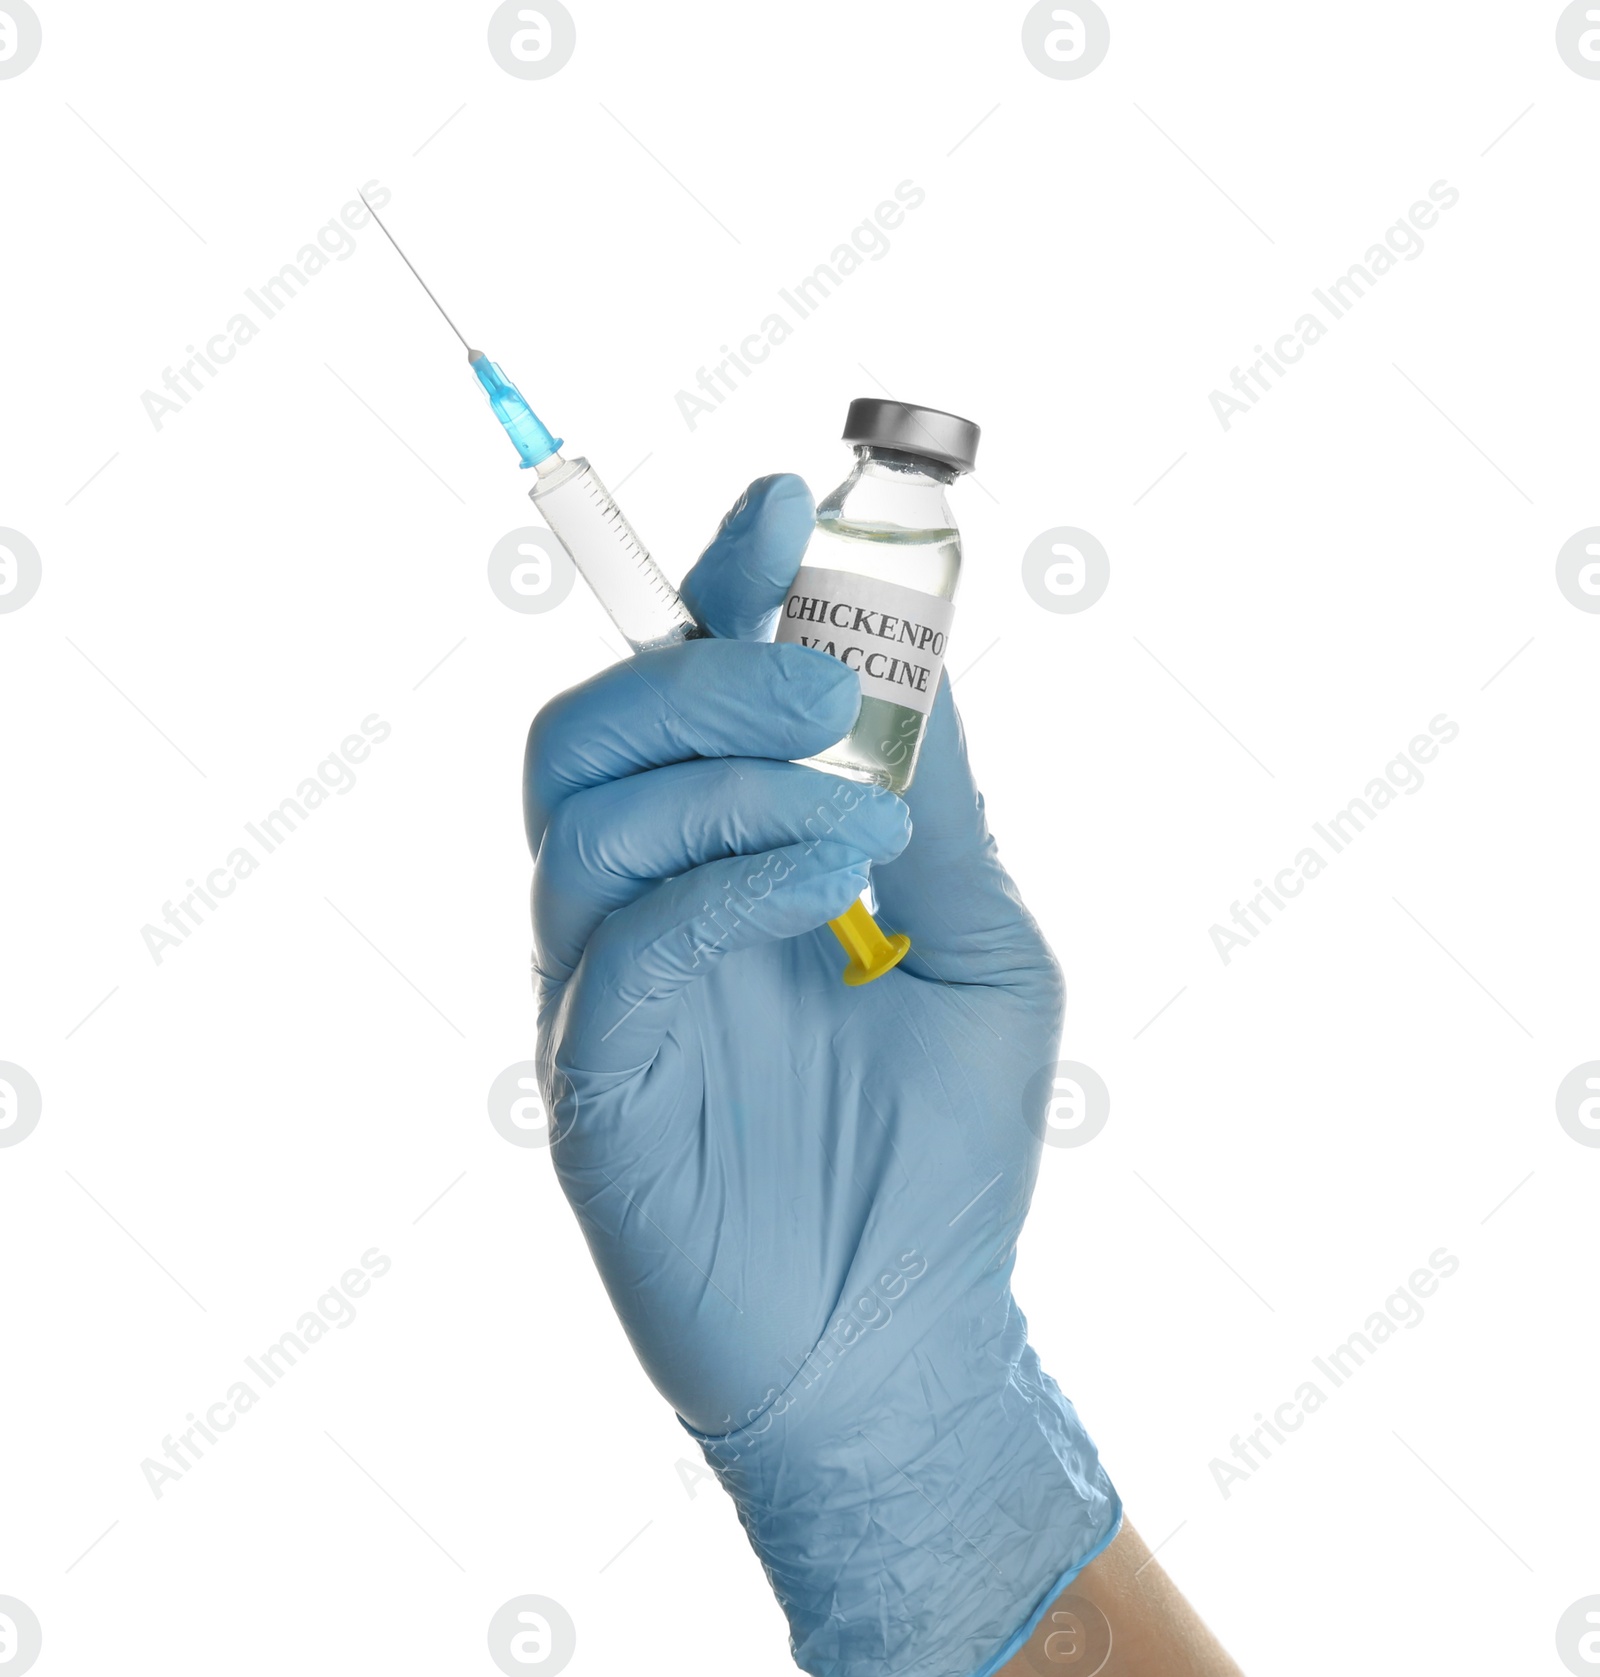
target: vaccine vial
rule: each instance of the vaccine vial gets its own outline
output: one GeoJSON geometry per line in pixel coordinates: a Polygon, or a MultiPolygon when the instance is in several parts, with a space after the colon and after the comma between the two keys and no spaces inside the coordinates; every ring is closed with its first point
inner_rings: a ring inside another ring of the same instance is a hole
{"type": "Polygon", "coordinates": [[[815,530],[780,614],[775,640],[820,649],[852,669],[859,679],[863,703],[848,736],[807,763],[840,775],[903,792],[911,785],[924,731],[941,677],[961,565],[961,541],[945,493],[958,475],[973,470],[980,427],[943,411],[873,397],[852,401],[842,438],[855,447],[856,465],[848,478],[818,505],[815,530]]]}

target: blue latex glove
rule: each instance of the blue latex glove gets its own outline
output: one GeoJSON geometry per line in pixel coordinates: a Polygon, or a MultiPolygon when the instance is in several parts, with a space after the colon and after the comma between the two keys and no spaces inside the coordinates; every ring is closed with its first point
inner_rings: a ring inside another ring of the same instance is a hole
{"type": "Polygon", "coordinates": [[[541,1066],[560,1179],[637,1354],[717,1469],[788,1616],[797,1663],[827,1677],[972,1677],[1005,1663],[1055,1596],[1117,1533],[1121,1506],[1074,1411],[1031,1351],[1008,1284],[1037,1169],[1064,994],[1055,960],[996,857],[947,683],[940,688],[914,786],[903,800],[793,763],[846,734],[860,701],[856,677],[821,652],[763,642],[812,531],[812,499],[797,477],[753,484],[685,583],[685,599],[715,638],[636,657],[557,698],[538,715],[529,738],[525,808],[534,851],[541,1066]],[[883,925],[912,934],[913,951],[897,970],[860,990],[842,985],[843,952],[825,926],[864,890],[870,869],[883,925]]]}

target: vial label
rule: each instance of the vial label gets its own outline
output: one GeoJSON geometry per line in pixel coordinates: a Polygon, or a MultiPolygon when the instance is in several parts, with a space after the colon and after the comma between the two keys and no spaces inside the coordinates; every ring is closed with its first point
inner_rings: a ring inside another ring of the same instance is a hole
{"type": "Polygon", "coordinates": [[[864,698],[877,698],[928,716],[936,696],[954,609],[953,602],[924,592],[863,575],[831,569],[802,566],[783,606],[775,638],[778,643],[803,645],[823,651],[857,673],[864,698]]]}

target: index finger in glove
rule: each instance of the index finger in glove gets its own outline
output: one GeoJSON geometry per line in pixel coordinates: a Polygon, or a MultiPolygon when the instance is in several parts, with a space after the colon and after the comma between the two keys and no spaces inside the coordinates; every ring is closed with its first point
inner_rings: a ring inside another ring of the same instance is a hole
{"type": "Polygon", "coordinates": [[[696,758],[761,757],[787,761],[822,750],[849,731],[859,707],[859,685],[853,674],[824,654],[804,647],[702,639],[639,655],[560,695],[541,710],[529,731],[524,780],[525,814],[530,845],[536,854],[554,808],[573,792],[645,770],[696,758]]]}

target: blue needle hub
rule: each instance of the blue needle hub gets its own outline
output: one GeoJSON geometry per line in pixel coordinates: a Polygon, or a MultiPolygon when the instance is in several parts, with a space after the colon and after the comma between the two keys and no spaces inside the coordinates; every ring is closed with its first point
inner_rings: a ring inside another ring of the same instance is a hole
{"type": "Polygon", "coordinates": [[[563,445],[562,440],[554,437],[534,413],[514,384],[505,377],[498,365],[490,361],[479,350],[469,349],[468,361],[488,398],[492,410],[520,455],[523,468],[534,467],[558,452],[563,445]]]}

